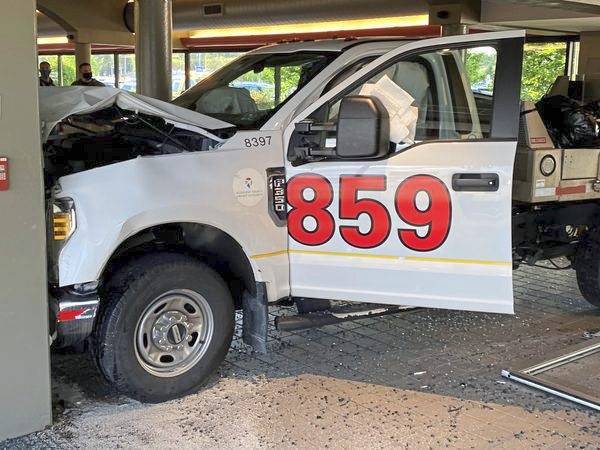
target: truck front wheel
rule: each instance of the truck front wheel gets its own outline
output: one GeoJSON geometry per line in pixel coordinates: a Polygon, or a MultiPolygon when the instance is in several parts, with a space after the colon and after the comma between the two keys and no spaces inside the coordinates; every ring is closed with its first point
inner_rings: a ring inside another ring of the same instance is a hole
{"type": "Polygon", "coordinates": [[[160,402],[179,397],[197,390],[223,361],[231,343],[235,322],[233,301],[230,292],[222,278],[210,268],[193,258],[185,255],[169,253],[159,253],[145,256],[130,263],[115,274],[108,283],[102,308],[94,332],[93,349],[97,363],[105,377],[126,395],[147,402],[160,402]]]}
{"type": "Polygon", "coordinates": [[[584,298],[591,304],[600,308],[600,229],[589,230],[578,245],[574,263],[579,289],[584,298]]]}

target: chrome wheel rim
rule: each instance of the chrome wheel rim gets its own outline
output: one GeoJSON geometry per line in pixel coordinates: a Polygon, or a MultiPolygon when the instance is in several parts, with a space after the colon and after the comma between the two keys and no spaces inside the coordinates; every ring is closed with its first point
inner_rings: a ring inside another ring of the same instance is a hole
{"type": "Polygon", "coordinates": [[[145,370],[153,375],[161,377],[175,377],[188,371],[198,363],[205,354],[212,338],[214,329],[214,320],[212,312],[208,303],[204,297],[195,291],[184,289],[178,289],[166,293],[153,300],[141,315],[136,326],[134,347],[138,361],[145,370]]]}

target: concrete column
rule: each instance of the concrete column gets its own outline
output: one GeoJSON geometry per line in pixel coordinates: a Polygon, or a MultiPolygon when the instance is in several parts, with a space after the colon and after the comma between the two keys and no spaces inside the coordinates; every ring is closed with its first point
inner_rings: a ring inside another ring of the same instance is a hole
{"type": "MultiPolygon", "coordinates": [[[[76,70],[78,70],[80,64],[85,62],[91,64],[91,43],[85,43],[75,42],[75,52],[76,70]]],[[[78,71],[76,76],[79,76],[78,71]]]]}
{"type": "Polygon", "coordinates": [[[172,76],[172,0],[135,0],[136,71],[137,81],[137,93],[167,101],[171,100],[172,76]]]}
{"type": "Polygon", "coordinates": [[[460,23],[454,24],[448,24],[442,25],[442,36],[465,35],[469,34],[469,29],[468,25],[460,23]]]}
{"type": "Polygon", "coordinates": [[[2,0],[0,19],[0,61],[10,64],[10,70],[0,70],[0,157],[9,157],[9,190],[0,192],[0,353],[2,359],[0,366],[0,440],[29,433],[43,428],[51,423],[48,315],[46,265],[45,219],[38,100],[35,0],[2,0]]]}
{"type": "Polygon", "coordinates": [[[478,23],[481,19],[481,0],[427,0],[429,7],[429,25],[440,25],[442,28],[442,36],[461,35],[465,35],[469,33],[469,28],[468,24],[478,23]]]}

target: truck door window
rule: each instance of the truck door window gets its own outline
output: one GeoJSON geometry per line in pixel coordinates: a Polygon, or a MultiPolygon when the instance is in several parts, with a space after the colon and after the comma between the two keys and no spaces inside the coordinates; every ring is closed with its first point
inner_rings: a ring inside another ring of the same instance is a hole
{"type": "Polygon", "coordinates": [[[323,94],[329,91],[342,82],[358,71],[371,62],[377,58],[377,56],[370,56],[360,60],[353,64],[345,68],[339,73],[327,84],[322,93],[323,94]]]}
{"type": "MultiPolygon", "coordinates": [[[[476,47],[472,48],[448,49],[437,50],[411,56],[386,66],[375,73],[367,81],[352,88],[343,95],[326,104],[310,117],[317,122],[324,121],[331,125],[336,125],[340,103],[343,97],[349,95],[360,95],[368,84],[376,84],[386,77],[408,94],[416,113],[412,126],[413,130],[403,142],[391,142],[402,148],[419,141],[450,139],[482,139],[490,136],[496,62],[496,50],[492,47],[476,47]]],[[[335,126],[330,126],[325,137],[325,147],[335,146],[335,126]]]]}
{"type": "Polygon", "coordinates": [[[475,101],[477,109],[481,131],[484,137],[489,137],[491,130],[491,122],[493,103],[495,75],[496,71],[497,53],[495,48],[489,47],[480,47],[470,48],[462,52],[466,74],[468,78],[468,85],[475,101]]]}

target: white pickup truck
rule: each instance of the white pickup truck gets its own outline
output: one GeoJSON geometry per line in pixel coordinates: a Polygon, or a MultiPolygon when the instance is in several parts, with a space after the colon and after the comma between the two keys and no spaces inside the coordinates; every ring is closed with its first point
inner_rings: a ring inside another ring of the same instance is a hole
{"type": "Polygon", "coordinates": [[[591,227],[598,215],[597,201],[530,203],[513,201],[513,168],[518,142],[523,31],[510,31],[421,40],[337,40],[280,44],[248,52],[198,84],[170,104],[108,88],[40,88],[46,183],[49,207],[49,263],[52,329],[55,345],[71,345],[87,339],[103,375],[126,394],[145,401],[162,401],[196,390],[223,359],[232,341],[236,310],[243,310],[245,340],[260,350],[265,350],[268,304],[295,301],[304,318],[331,300],[393,306],[405,305],[503,313],[513,313],[512,265],[563,255],[585,261],[586,298],[599,305],[598,236],[591,227]],[[584,241],[586,254],[574,257],[584,241]]]}

